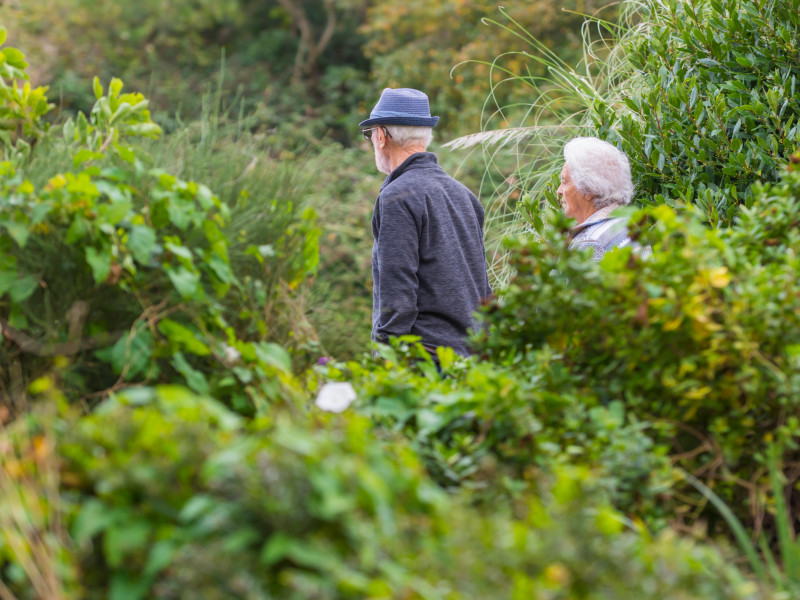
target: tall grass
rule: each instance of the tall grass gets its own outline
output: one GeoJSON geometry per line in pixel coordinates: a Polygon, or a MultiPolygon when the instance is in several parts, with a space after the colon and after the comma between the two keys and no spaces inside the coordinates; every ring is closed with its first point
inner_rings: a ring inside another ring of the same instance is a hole
{"type": "Polygon", "coordinates": [[[771,546],[763,532],[759,535],[758,544],[754,543],[742,523],[720,497],[695,477],[685,471],[681,474],[716,508],[727,524],[758,579],[765,585],[781,591],[787,599],[800,597],[800,543],[794,527],[795,517],[787,504],[785,493],[786,478],[784,474],[784,465],[780,464],[783,451],[780,444],[774,443],[768,449],[768,466],[776,533],[776,539],[771,546]],[[777,548],[777,558],[773,549],[777,548]]]}
{"type": "Polygon", "coordinates": [[[577,65],[569,65],[553,50],[534,37],[501,7],[505,22],[486,20],[489,24],[502,28],[515,36],[524,49],[502,54],[489,63],[490,80],[499,72],[501,79],[493,83],[482,110],[482,131],[458,138],[445,146],[453,149],[479,148],[486,164],[484,182],[503,180],[505,185],[489,194],[487,205],[487,247],[493,279],[502,285],[506,277],[502,240],[506,235],[543,227],[541,213],[549,207],[557,208],[555,191],[562,162],[561,150],[566,142],[575,136],[593,134],[587,115],[598,101],[621,110],[626,110],[621,97],[638,85],[636,73],[625,54],[626,46],[639,36],[646,35],[649,11],[643,2],[627,2],[616,8],[618,14],[613,22],[596,15],[587,15],[581,30],[583,57],[577,65]],[[507,86],[519,88],[515,95],[518,100],[510,104],[500,104],[498,89],[507,86]],[[504,66],[509,55],[524,59],[526,65],[523,71],[513,71],[504,66]]]}

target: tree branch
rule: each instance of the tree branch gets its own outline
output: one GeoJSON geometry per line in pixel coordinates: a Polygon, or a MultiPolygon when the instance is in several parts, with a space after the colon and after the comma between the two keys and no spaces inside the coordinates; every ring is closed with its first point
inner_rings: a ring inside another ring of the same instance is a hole
{"type": "Polygon", "coordinates": [[[324,50],[330,42],[336,27],[336,14],[334,0],[324,0],[327,20],[325,28],[316,45],[314,45],[308,54],[305,67],[306,75],[310,74],[312,68],[324,50]]]}
{"type": "Polygon", "coordinates": [[[288,12],[290,17],[300,32],[300,40],[295,60],[292,78],[293,81],[299,81],[303,73],[306,69],[307,56],[312,47],[312,33],[311,24],[304,10],[297,4],[295,0],[278,0],[279,4],[288,12]]]}
{"type": "Polygon", "coordinates": [[[16,345],[24,353],[42,357],[65,356],[74,356],[86,350],[107,345],[116,341],[128,331],[107,332],[85,338],[59,343],[43,343],[32,338],[23,332],[10,326],[5,320],[0,319],[0,336],[4,337],[16,345]]]}

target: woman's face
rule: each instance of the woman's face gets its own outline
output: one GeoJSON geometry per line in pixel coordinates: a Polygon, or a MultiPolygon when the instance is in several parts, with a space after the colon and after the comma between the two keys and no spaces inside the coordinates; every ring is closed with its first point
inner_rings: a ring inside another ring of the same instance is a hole
{"type": "Polygon", "coordinates": [[[594,205],[592,197],[577,190],[571,179],[566,165],[564,165],[561,174],[561,183],[557,191],[560,202],[566,216],[576,219],[579,224],[586,220],[594,212],[594,205]]]}

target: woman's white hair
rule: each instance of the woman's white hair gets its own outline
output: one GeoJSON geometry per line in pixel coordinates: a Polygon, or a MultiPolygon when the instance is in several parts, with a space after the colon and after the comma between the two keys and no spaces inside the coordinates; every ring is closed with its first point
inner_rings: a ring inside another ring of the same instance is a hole
{"type": "Polygon", "coordinates": [[[595,207],[599,209],[614,204],[629,204],[633,197],[634,189],[629,161],[626,154],[608,142],[592,137],[579,137],[571,140],[564,146],[564,157],[569,176],[576,188],[582,193],[592,196],[595,207]]]}
{"type": "Polygon", "coordinates": [[[428,127],[388,125],[390,126],[385,126],[391,136],[392,140],[401,147],[414,146],[421,146],[426,150],[433,138],[433,133],[432,128],[428,127]]]}

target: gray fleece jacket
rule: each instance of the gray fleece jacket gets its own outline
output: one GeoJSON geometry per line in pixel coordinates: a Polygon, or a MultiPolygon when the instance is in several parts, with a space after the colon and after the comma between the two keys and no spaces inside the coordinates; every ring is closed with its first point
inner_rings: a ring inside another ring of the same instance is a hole
{"type": "Polygon", "coordinates": [[[492,295],[487,274],[483,234],[484,210],[478,200],[465,186],[448,175],[438,164],[434,153],[415,153],[394,170],[384,181],[375,205],[372,221],[374,242],[372,254],[373,286],[373,340],[385,342],[388,337],[410,334],[421,336],[423,344],[430,347],[449,346],[462,355],[468,354],[465,338],[468,328],[474,327],[473,314],[482,299],[492,295]]]}

